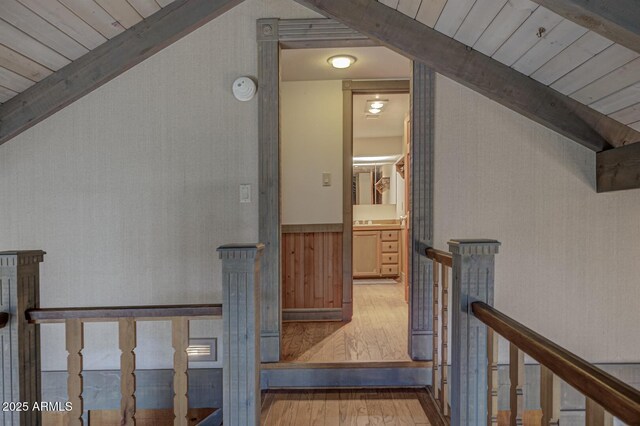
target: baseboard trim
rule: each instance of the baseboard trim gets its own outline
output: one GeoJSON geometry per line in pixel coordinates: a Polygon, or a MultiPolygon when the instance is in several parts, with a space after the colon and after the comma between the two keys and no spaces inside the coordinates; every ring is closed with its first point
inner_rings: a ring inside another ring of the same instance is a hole
{"type": "Polygon", "coordinates": [[[276,368],[262,368],[261,373],[261,389],[305,388],[355,388],[378,387],[424,387],[431,384],[432,368],[421,366],[391,366],[386,363],[379,366],[364,366],[351,365],[347,368],[337,368],[333,366],[319,366],[307,368],[296,365],[289,368],[281,364],[276,368]]]}
{"type": "Polygon", "coordinates": [[[338,308],[310,308],[308,309],[283,309],[282,313],[283,321],[342,321],[342,309],[338,308]]]}

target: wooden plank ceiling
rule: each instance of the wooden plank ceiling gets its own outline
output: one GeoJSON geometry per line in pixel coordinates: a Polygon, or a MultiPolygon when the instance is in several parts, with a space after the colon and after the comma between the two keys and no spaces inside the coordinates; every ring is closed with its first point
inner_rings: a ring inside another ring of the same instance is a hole
{"type": "Polygon", "coordinates": [[[174,0],[0,0],[0,103],[4,102],[97,47],[171,3],[174,0]]]}
{"type": "MultiPolygon", "coordinates": [[[[530,0],[379,0],[384,4],[464,44],[622,123],[640,131],[640,54],[562,17],[530,0]]],[[[171,3],[174,0],[0,0],[0,103],[5,102],[34,84],[171,3]]]]}
{"type": "Polygon", "coordinates": [[[640,132],[640,54],[566,19],[530,0],[378,0],[382,3],[544,84],[640,132]]]}

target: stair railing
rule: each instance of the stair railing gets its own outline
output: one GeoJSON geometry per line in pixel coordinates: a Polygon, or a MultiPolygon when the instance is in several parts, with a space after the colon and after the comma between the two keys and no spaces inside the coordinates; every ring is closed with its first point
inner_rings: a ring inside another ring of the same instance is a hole
{"type": "MultiPolygon", "coordinates": [[[[218,248],[222,264],[223,304],[183,305],[47,308],[39,308],[39,266],[45,253],[41,251],[0,252],[0,347],[3,358],[1,374],[3,395],[31,406],[41,401],[41,372],[40,325],[46,323],[64,323],[67,358],[69,411],[65,415],[64,425],[83,425],[83,374],[82,351],[84,347],[84,323],[89,322],[119,322],[119,335],[121,386],[121,425],[134,425],[136,409],[135,350],[137,343],[137,323],[143,321],[172,321],[174,413],[174,426],[185,426],[189,425],[188,373],[189,322],[223,317],[223,424],[234,426],[259,425],[260,396],[259,365],[260,360],[259,347],[260,316],[259,307],[260,260],[263,244],[232,244],[218,248]]],[[[0,423],[7,425],[42,425],[41,412],[37,410],[0,411],[0,423]]]]}
{"type": "Polygon", "coordinates": [[[433,396],[438,403],[443,416],[449,416],[448,361],[448,342],[449,316],[448,311],[450,271],[452,266],[452,257],[451,253],[431,248],[427,248],[426,255],[433,263],[433,327],[432,390],[433,396]]]}
{"type": "Polygon", "coordinates": [[[195,305],[106,307],[33,309],[26,312],[27,318],[31,324],[64,323],[66,348],[68,353],[67,362],[68,381],[67,386],[70,409],[65,416],[67,425],[74,426],[82,425],[84,409],[83,398],[83,375],[84,323],[89,322],[117,322],[119,335],[121,396],[120,412],[122,425],[134,425],[136,410],[136,381],[135,374],[136,356],[134,351],[137,345],[137,322],[167,320],[172,322],[172,345],[174,350],[173,367],[174,417],[176,426],[188,425],[188,365],[189,323],[193,320],[203,320],[220,318],[222,314],[222,305],[195,305]]]}
{"type": "Polygon", "coordinates": [[[640,425],[640,392],[514,320],[493,307],[494,291],[494,258],[501,244],[494,240],[451,240],[449,244],[450,253],[428,248],[424,254],[433,261],[433,293],[434,307],[433,376],[432,393],[452,426],[498,426],[498,334],[509,342],[510,412],[509,425],[524,425],[524,353],[540,363],[540,396],[543,425],[560,425],[560,379],[564,381],[586,397],[586,426],[611,426],[614,416],[630,425],[640,425]],[[451,350],[450,381],[447,376],[447,352],[449,344],[447,335],[451,327],[451,350]],[[451,307],[447,306],[449,267],[451,271],[451,307]],[[448,325],[447,310],[451,310],[452,323],[448,325]],[[447,386],[450,386],[450,405],[447,404],[447,386]]]}

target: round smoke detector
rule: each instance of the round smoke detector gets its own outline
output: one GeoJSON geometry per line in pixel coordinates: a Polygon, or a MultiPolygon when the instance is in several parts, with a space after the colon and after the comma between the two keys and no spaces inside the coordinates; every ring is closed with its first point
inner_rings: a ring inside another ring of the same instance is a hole
{"type": "Polygon", "coordinates": [[[234,81],[232,88],[233,93],[236,99],[240,101],[247,101],[251,100],[254,96],[256,92],[256,85],[252,79],[248,77],[240,77],[234,81]]]}

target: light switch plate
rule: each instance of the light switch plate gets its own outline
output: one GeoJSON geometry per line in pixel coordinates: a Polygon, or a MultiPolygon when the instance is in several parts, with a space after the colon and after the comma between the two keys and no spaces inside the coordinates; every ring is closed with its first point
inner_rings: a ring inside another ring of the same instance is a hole
{"type": "Polygon", "coordinates": [[[331,174],[329,173],[323,173],[322,176],[322,182],[323,186],[331,186],[331,174]]]}
{"type": "Polygon", "coordinates": [[[240,187],[240,203],[250,203],[251,201],[251,185],[249,184],[241,184],[240,187]]]}

